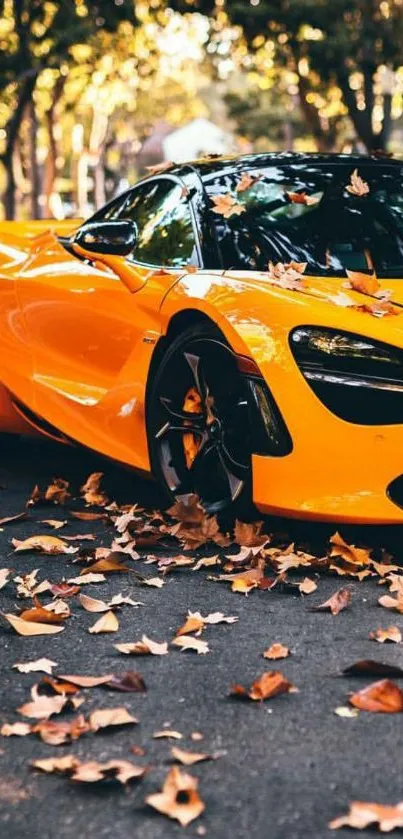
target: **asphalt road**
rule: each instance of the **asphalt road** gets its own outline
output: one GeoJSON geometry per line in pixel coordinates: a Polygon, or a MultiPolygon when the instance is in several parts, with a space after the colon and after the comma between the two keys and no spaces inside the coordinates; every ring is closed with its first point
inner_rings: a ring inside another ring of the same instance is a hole
{"type": "MultiPolygon", "coordinates": [[[[22,675],[12,669],[13,663],[47,656],[58,662],[58,672],[99,675],[132,667],[141,671],[147,685],[147,694],[122,694],[99,688],[86,691],[83,712],[122,704],[139,718],[139,726],[84,736],[70,746],[49,747],[34,736],[0,738],[0,836],[15,839],[98,839],[102,837],[164,839],[183,835],[183,828],[144,805],[145,795],[158,789],[171,763],[170,746],[207,751],[226,750],[217,761],[198,764],[189,771],[200,779],[200,793],[206,805],[205,814],[185,830],[190,836],[205,835],[214,839],[295,839],[353,835],[345,829],[334,833],[326,827],[329,820],[347,811],[350,799],[395,803],[402,800],[403,729],[400,716],[362,713],[355,719],[342,719],[334,714],[335,707],[346,704],[348,693],[359,685],[356,679],[336,676],[340,669],[358,659],[372,658],[403,665],[402,645],[378,645],[368,639],[369,630],[394,623],[403,627],[403,616],[390,614],[376,605],[380,590],[373,581],[352,584],[353,606],[336,616],[308,611],[308,606],[322,602],[341,585],[337,578],[320,578],[318,590],[308,598],[275,592],[252,592],[248,597],[232,593],[226,585],[210,582],[206,572],[179,571],[169,575],[163,588],[138,587],[121,575],[110,575],[106,583],[86,587],[86,593],[106,599],[120,590],[144,602],[144,607],[122,609],[118,634],[92,636],[86,631],[95,618],[73,603],[73,616],[62,634],[50,637],[22,638],[2,621],[0,625],[1,722],[21,719],[14,710],[29,698],[29,687],[39,680],[39,674],[22,675]],[[78,785],[59,775],[44,775],[29,768],[31,759],[73,753],[81,759],[127,758],[154,767],[143,781],[124,787],[114,783],[78,785]],[[240,617],[238,623],[208,627],[203,636],[211,650],[203,656],[171,648],[167,656],[122,657],[114,650],[113,643],[138,640],[144,632],[157,641],[170,640],[189,609],[205,614],[217,610],[240,617]],[[247,685],[268,667],[261,653],[275,640],[290,647],[293,656],[275,664],[300,690],[263,703],[237,701],[227,696],[233,681],[247,685]],[[152,740],[153,732],[167,726],[183,733],[182,741],[152,740]],[[129,750],[134,745],[142,746],[147,754],[137,759],[129,750]],[[203,732],[204,741],[196,743],[190,738],[193,731],[203,732]]],[[[35,482],[45,486],[53,476],[66,477],[76,488],[93,469],[105,468],[107,492],[123,502],[141,501],[156,507],[159,498],[153,485],[135,479],[131,473],[84,452],[23,440],[18,445],[4,442],[0,457],[0,517],[21,511],[35,482]]],[[[0,533],[0,565],[24,572],[40,567],[40,576],[55,582],[79,570],[70,557],[14,556],[9,540],[45,532],[37,522],[44,518],[64,518],[63,509],[35,506],[28,520],[5,526],[0,533]]],[[[58,535],[89,531],[98,533],[98,544],[110,545],[111,531],[102,524],[73,521],[58,535]]],[[[364,537],[375,544],[400,545],[397,532],[373,529],[364,537]]],[[[9,585],[0,592],[0,610],[16,612],[15,588],[9,585]]],[[[327,528],[309,528],[302,533],[323,546],[327,528]]],[[[374,831],[362,831],[359,836],[371,837],[374,831]]],[[[132,566],[143,570],[141,561],[132,566]]]]}

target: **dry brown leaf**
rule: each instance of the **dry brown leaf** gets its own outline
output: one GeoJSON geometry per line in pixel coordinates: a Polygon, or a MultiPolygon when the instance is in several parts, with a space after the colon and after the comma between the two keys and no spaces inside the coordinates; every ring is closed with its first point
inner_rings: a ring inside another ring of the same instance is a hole
{"type": "Polygon", "coordinates": [[[105,506],[109,500],[104,492],[100,490],[100,486],[103,476],[103,472],[95,472],[90,474],[85,482],[80,488],[80,492],[85,502],[90,505],[105,506]]]}
{"type": "Polygon", "coordinates": [[[152,808],[172,819],[176,819],[184,827],[200,816],[205,808],[205,806],[198,793],[198,779],[195,778],[180,770],[179,767],[173,766],[168,773],[163,784],[161,792],[148,795],[145,800],[152,808]]]}
{"type": "Polygon", "coordinates": [[[153,739],[160,739],[167,738],[178,739],[182,739],[183,735],[179,732],[174,730],[164,729],[165,730],[156,731],[153,735],[153,739]]]}
{"type": "Polygon", "coordinates": [[[114,572],[122,572],[127,573],[130,569],[112,556],[108,558],[103,558],[98,560],[91,565],[88,570],[84,568],[80,574],[80,576],[86,576],[89,574],[97,574],[102,573],[102,574],[114,572]]]}
{"type": "Polygon", "coordinates": [[[369,187],[368,183],[363,180],[359,174],[357,168],[351,173],[350,180],[350,184],[346,186],[346,190],[351,194],[355,196],[361,197],[369,193],[369,187]]]}
{"type": "Polygon", "coordinates": [[[63,479],[59,478],[55,478],[51,484],[47,488],[44,497],[46,501],[55,503],[56,504],[65,504],[67,500],[71,495],[68,490],[69,482],[63,479]]]}
{"type": "Polygon", "coordinates": [[[6,585],[9,580],[9,576],[11,572],[11,569],[6,568],[2,568],[1,570],[0,568],[0,589],[1,589],[6,585]]]}
{"type": "Polygon", "coordinates": [[[154,642],[145,635],[143,635],[141,641],[130,643],[123,643],[114,645],[119,652],[124,654],[143,655],[149,654],[154,655],[163,655],[168,654],[168,646],[167,642],[160,642],[162,643],[154,642]]]}
{"type": "Polygon", "coordinates": [[[66,542],[59,538],[47,535],[39,535],[30,537],[24,540],[13,539],[11,540],[16,552],[37,552],[50,555],[67,554],[74,554],[80,549],[69,546],[66,542]]]}
{"type": "Polygon", "coordinates": [[[141,582],[142,585],[146,585],[152,587],[158,588],[162,588],[165,583],[164,582],[161,578],[155,577],[151,577],[147,578],[144,578],[141,582]]]}
{"type": "Polygon", "coordinates": [[[26,511],[13,515],[0,518],[0,527],[9,523],[11,523],[18,520],[25,519],[27,516],[26,511]]]}
{"type": "Polygon", "coordinates": [[[214,203],[213,212],[222,216],[227,219],[234,215],[239,215],[245,211],[246,207],[238,202],[230,193],[211,196],[212,203],[214,203]]]}
{"type": "Polygon", "coordinates": [[[248,172],[243,172],[240,179],[237,184],[235,190],[238,193],[246,191],[256,184],[264,175],[252,175],[248,172]]]}
{"type": "Polygon", "coordinates": [[[290,651],[288,647],[285,646],[280,643],[274,643],[263,653],[263,657],[267,659],[273,659],[273,660],[286,658],[290,655],[290,651]]]}
{"type": "Polygon", "coordinates": [[[317,558],[314,556],[302,551],[294,551],[294,545],[292,544],[285,551],[273,558],[276,564],[277,570],[281,573],[285,573],[290,570],[294,569],[298,569],[302,567],[307,567],[311,566],[317,562],[317,558]]]}
{"type": "Polygon", "coordinates": [[[314,592],[317,588],[317,583],[313,580],[307,577],[305,577],[303,581],[298,584],[298,588],[301,594],[308,595],[314,592]]]}
{"type": "Polygon", "coordinates": [[[103,676],[93,676],[71,675],[58,674],[56,679],[58,679],[71,684],[79,688],[91,688],[108,683],[113,676],[113,674],[107,674],[103,676]]]}
{"type": "Polygon", "coordinates": [[[139,723],[137,719],[129,713],[125,707],[112,708],[100,709],[92,712],[89,717],[89,723],[92,731],[97,731],[104,728],[112,726],[116,726],[139,723]]]}
{"type": "Polygon", "coordinates": [[[219,555],[214,555],[216,556],[202,558],[197,561],[192,568],[193,571],[197,571],[204,567],[209,567],[214,566],[220,563],[219,555]]]}
{"type": "Polygon", "coordinates": [[[334,709],[334,713],[339,716],[343,718],[355,718],[359,715],[359,711],[357,708],[353,708],[346,706],[339,706],[334,709]]]}
{"type": "Polygon", "coordinates": [[[8,613],[1,613],[2,615],[19,635],[26,636],[30,636],[50,634],[55,634],[63,631],[65,626],[57,626],[53,624],[29,622],[15,615],[8,613]]]}
{"type": "Polygon", "coordinates": [[[81,606],[87,611],[95,613],[110,611],[109,605],[104,601],[90,597],[84,594],[80,594],[79,598],[81,606]]]}
{"type": "Polygon", "coordinates": [[[51,715],[60,713],[68,701],[66,697],[61,695],[52,696],[50,697],[46,695],[39,695],[38,690],[38,686],[34,685],[31,690],[32,701],[26,703],[17,709],[19,713],[30,718],[42,720],[47,720],[51,715]]]}
{"type": "Polygon", "coordinates": [[[104,633],[115,632],[119,629],[119,622],[116,616],[113,611],[108,611],[103,614],[88,630],[89,633],[94,634],[104,633]]]}
{"type": "Polygon", "coordinates": [[[62,520],[47,519],[45,520],[41,520],[40,524],[41,523],[46,524],[53,529],[56,530],[63,528],[67,523],[67,520],[61,521],[62,520]]]}
{"type": "Polygon", "coordinates": [[[254,681],[249,689],[237,684],[231,687],[230,695],[239,698],[248,698],[255,701],[260,701],[271,698],[281,693],[296,692],[296,688],[285,678],[281,672],[275,671],[267,671],[254,681]]]}
{"type": "Polygon", "coordinates": [[[124,784],[131,780],[141,778],[148,771],[147,767],[141,767],[134,764],[129,761],[113,759],[103,763],[99,763],[96,761],[87,762],[83,763],[77,762],[74,769],[71,779],[75,781],[90,783],[101,781],[110,778],[114,779],[124,784]]]}
{"type": "Polygon", "coordinates": [[[403,613],[403,591],[397,591],[397,598],[393,598],[388,595],[381,596],[378,600],[378,604],[385,608],[392,609],[400,613],[403,613]]]}
{"type": "Polygon", "coordinates": [[[184,624],[177,630],[176,635],[177,636],[187,635],[191,633],[195,633],[196,635],[200,635],[203,630],[205,626],[205,622],[203,618],[199,612],[194,613],[188,612],[187,618],[184,624]]]}
{"type": "Polygon", "coordinates": [[[403,801],[394,806],[384,805],[371,802],[354,801],[350,803],[350,808],[348,814],[332,820],[328,826],[332,829],[338,829],[344,827],[348,827],[362,830],[371,825],[378,824],[380,832],[389,832],[397,828],[403,827],[403,801]]]}
{"type": "Polygon", "coordinates": [[[50,590],[53,596],[56,597],[66,598],[74,596],[80,591],[80,587],[77,585],[72,585],[66,582],[62,581],[62,582],[51,585],[50,590]]]}
{"type": "Polygon", "coordinates": [[[25,736],[31,733],[31,724],[22,722],[16,722],[11,724],[7,723],[3,724],[0,730],[0,734],[3,736],[25,736]]]}
{"type": "Polygon", "coordinates": [[[351,695],[348,702],[360,710],[372,712],[394,713],[403,712],[403,692],[396,683],[388,679],[382,679],[371,684],[365,688],[351,695]]]}
{"type": "Polygon", "coordinates": [[[358,548],[345,542],[344,540],[337,531],[330,539],[331,548],[329,552],[329,557],[334,557],[339,556],[347,562],[356,565],[368,565],[371,560],[370,555],[370,549],[362,548],[358,548]]]}
{"type": "Polygon", "coordinates": [[[171,750],[172,757],[179,762],[184,765],[192,765],[197,763],[206,761],[210,760],[214,760],[226,753],[220,752],[210,754],[208,753],[195,753],[183,750],[178,748],[174,746],[171,750]]]}
{"type": "Polygon", "coordinates": [[[182,636],[174,638],[171,643],[176,646],[180,647],[182,651],[187,650],[195,651],[199,654],[205,654],[209,652],[209,647],[207,642],[189,635],[182,635],[182,636]]]}
{"type": "Polygon", "coordinates": [[[72,585],[82,585],[99,583],[107,581],[104,574],[98,573],[92,573],[85,572],[85,568],[79,576],[74,578],[70,578],[67,582],[72,585]]]}
{"type": "Polygon", "coordinates": [[[107,514],[99,512],[81,511],[71,511],[70,509],[69,514],[70,516],[79,520],[86,521],[90,521],[101,520],[107,518],[107,514]]]}
{"type": "MultiPolygon", "coordinates": [[[[53,610],[42,606],[36,597],[34,599],[35,607],[22,611],[19,616],[23,621],[44,624],[46,623],[59,625],[63,623],[70,613],[67,606],[67,614],[64,608],[60,610],[53,610]]],[[[63,607],[68,605],[63,603],[63,607]]],[[[56,604],[48,604],[52,606],[56,604]]]]}
{"type": "Polygon", "coordinates": [[[47,773],[60,772],[68,772],[74,770],[79,764],[79,760],[73,755],[65,755],[61,757],[56,757],[34,760],[31,765],[35,768],[47,773]]]}
{"type": "Polygon", "coordinates": [[[51,585],[49,581],[45,580],[40,583],[37,580],[37,575],[40,569],[35,569],[31,572],[24,575],[19,575],[14,578],[14,581],[17,585],[17,593],[19,597],[27,598],[31,598],[35,595],[51,590],[51,585]]]}
{"type": "Polygon", "coordinates": [[[220,581],[227,582],[227,581],[231,583],[231,590],[238,593],[242,593],[246,595],[254,588],[258,587],[259,583],[263,579],[264,573],[261,568],[258,567],[232,574],[220,575],[216,578],[212,578],[220,581]]]}
{"type": "Polygon", "coordinates": [[[326,611],[330,611],[332,615],[337,615],[341,611],[348,607],[351,603],[351,594],[348,588],[343,588],[338,590],[326,601],[320,605],[311,607],[309,611],[317,612],[326,611]]]}
{"type": "Polygon", "coordinates": [[[297,263],[292,261],[286,264],[279,262],[275,264],[270,261],[268,265],[266,275],[272,284],[284,289],[298,291],[303,291],[306,285],[305,280],[302,276],[306,268],[307,263],[297,263]]]}
{"type": "Polygon", "coordinates": [[[247,523],[236,520],[234,530],[234,539],[237,544],[243,547],[261,547],[269,542],[271,538],[268,534],[260,533],[265,522],[259,521],[251,523],[247,523]]]}
{"type": "Polygon", "coordinates": [[[57,663],[49,659],[45,658],[41,658],[34,661],[23,663],[17,663],[13,665],[13,669],[15,669],[22,673],[39,672],[43,672],[49,675],[53,674],[52,673],[52,668],[57,666],[57,663]]]}
{"type": "Polygon", "coordinates": [[[135,692],[137,693],[146,691],[146,686],[143,677],[137,671],[131,670],[118,675],[112,675],[107,684],[109,689],[117,690],[123,692],[135,692]]]}
{"type": "Polygon", "coordinates": [[[385,629],[379,628],[373,631],[369,634],[370,639],[374,640],[380,643],[388,642],[400,643],[402,640],[402,634],[399,628],[392,625],[385,629]]]}
{"type": "Polygon", "coordinates": [[[153,175],[161,173],[166,171],[177,165],[174,161],[164,161],[163,162],[145,167],[148,172],[153,175]]]}
{"type": "Polygon", "coordinates": [[[74,719],[67,721],[59,721],[47,720],[41,721],[32,726],[31,731],[39,735],[42,741],[49,745],[58,746],[73,741],[89,731],[90,727],[81,713],[74,719]]]}

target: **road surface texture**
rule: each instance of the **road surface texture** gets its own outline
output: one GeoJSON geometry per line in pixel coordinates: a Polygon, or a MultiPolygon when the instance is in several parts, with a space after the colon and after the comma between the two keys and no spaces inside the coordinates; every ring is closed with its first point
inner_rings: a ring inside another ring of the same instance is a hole
{"type": "MultiPolygon", "coordinates": [[[[168,574],[163,589],[141,586],[119,574],[109,575],[104,584],[85,586],[85,593],[104,600],[121,591],[144,603],[140,608],[125,607],[119,612],[120,628],[116,634],[89,635],[87,630],[98,616],[84,611],[73,597],[73,614],[61,635],[27,638],[19,636],[1,619],[1,723],[22,720],[15,709],[28,700],[30,687],[41,679],[41,673],[19,674],[11,665],[45,656],[59,663],[55,672],[96,675],[136,668],[147,682],[146,694],[112,692],[101,687],[85,691],[84,715],[95,709],[123,705],[140,720],[136,726],[88,734],[68,746],[51,747],[35,736],[0,738],[0,836],[4,839],[129,839],[168,839],[186,834],[221,839],[297,839],[352,836],[351,830],[330,831],[327,822],[347,811],[350,799],[394,804],[403,799],[402,782],[403,728],[400,715],[361,713],[354,719],[341,719],[333,710],[348,703],[348,693],[375,680],[339,677],[339,670],[357,660],[371,658],[403,665],[401,644],[376,644],[367,637],[376,626],[403,625],[403,616],[378,607],[377,598],[387,590],[370,581],[349,583],[353,605],[336,616],[308,611],[310,606],[324,602],[344,581],[335,577],[320,577],[317,591],[308,597],[273,591],[253,591],[247,596],[231,592],[228,585],[207,580],[209,568],[196,573],[185,569],[168,574]],[[199,790],[206,807],[204,814],[185,829],[144,804],[145,796],[159,789],[172,763],[171,746],[196,751],[226,750],[219,759],[184,768],[200,780],[199,790]],[[113,781],[79,785],[63,775],[45,775],[29,767],[33,759],[72,753],[82,760],[122,758],[153,767],[143,780],[123,786],[113,781]],[[171,647],[168,655],[133,657],[119,655],[112,644],[139,640],[143,633],[158,641],[170,640],[183,622],[188,609],[206,614],[217,610],[240,617],[236,624],[209,626],[203,634],[211,650],[205,656],[171,647]],[[249,684],[272,665],[283,672],[299,690],[262,703],[228,698],[231,683],[249,684]],[[275,640],[289,647],[293,655],[280,662],[265,661],[261,654],[275,640]],[[165,727],[181,732],[182,740],[153,739],[153,733],[165,727]],[[132,756],[132,746],[144,747],[145,757],[132,756]],[[199,743],[191,739],[195,730],[205,736],[199,743]]],[[[76,490],[91,471],[103,469],[108,496],[124,503],[144,502],[156,508],[160,499],[154,486],[87,452],[24,439],[17,443],[3,441],[0,466],[0,517],[21,512],[35,483],[45,487],[54,476],[65,477],[76,490]]],[[[10,540],[50,531],[37,522],[46,518],[68,518],[63,507],[36,506],[30,509],[28,519],[4,526],[0,534],[0,565],[24,573],[40,567],[39,578],[55,582],[80,572],[70,556],[14,555],[10,540]]],[[[112,533],[103,523],[71,520],[57,535],[96,532],[98,545],[110,546],[112,533]]],[[[377,546],[399,548],[398,532],[371,528],[359,537],[377,546]]],[[[14,584],[7,585],[0,593],[1,611],[15,613],[30,601],[16,601],[14,584]]],[[[325,549],[326,537],[333,529],[308,527],[301,530],[325,549]]],[[[129,560],[132,567],[155,576],[155,566],[129,560]]],[[[357,836],[373,837],[373,830],[364,830],[357,836]]],[[[347,528],[340,528],[347,539],[353,535],[347,528]]]]}

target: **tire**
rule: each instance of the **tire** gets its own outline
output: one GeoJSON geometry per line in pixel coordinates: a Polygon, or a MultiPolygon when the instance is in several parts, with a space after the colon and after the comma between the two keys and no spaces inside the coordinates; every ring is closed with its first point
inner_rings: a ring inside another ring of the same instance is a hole
{"type": "Polygon", "coordinates": [[[237,367],[236,358],[220,332],[213,324],[197,324],[184,331],[171,343],[161,361],[151,387],[147,417],[148,436],[152,470],[171,502],[181,496],[191,493],[197,494],[208,514],[222,513],[233,515],[251,512],[251,458],[248,435],[249,413],[245,383],[237,367]]]}

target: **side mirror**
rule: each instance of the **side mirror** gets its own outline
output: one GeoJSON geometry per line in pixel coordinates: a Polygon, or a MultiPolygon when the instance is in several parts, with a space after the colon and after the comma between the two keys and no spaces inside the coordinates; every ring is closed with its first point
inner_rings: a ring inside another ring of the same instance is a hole
{"type": "Polygon", "coordinates": [[[74,237],[73,243],[79,246],[90,253],[99,254],[107,254],[119,256],[125,256],[133,250],[137,241],[137,227],[134,222],[127,220],[115,221],[96,221],[85,224],[80,228],[74,237]]]}

